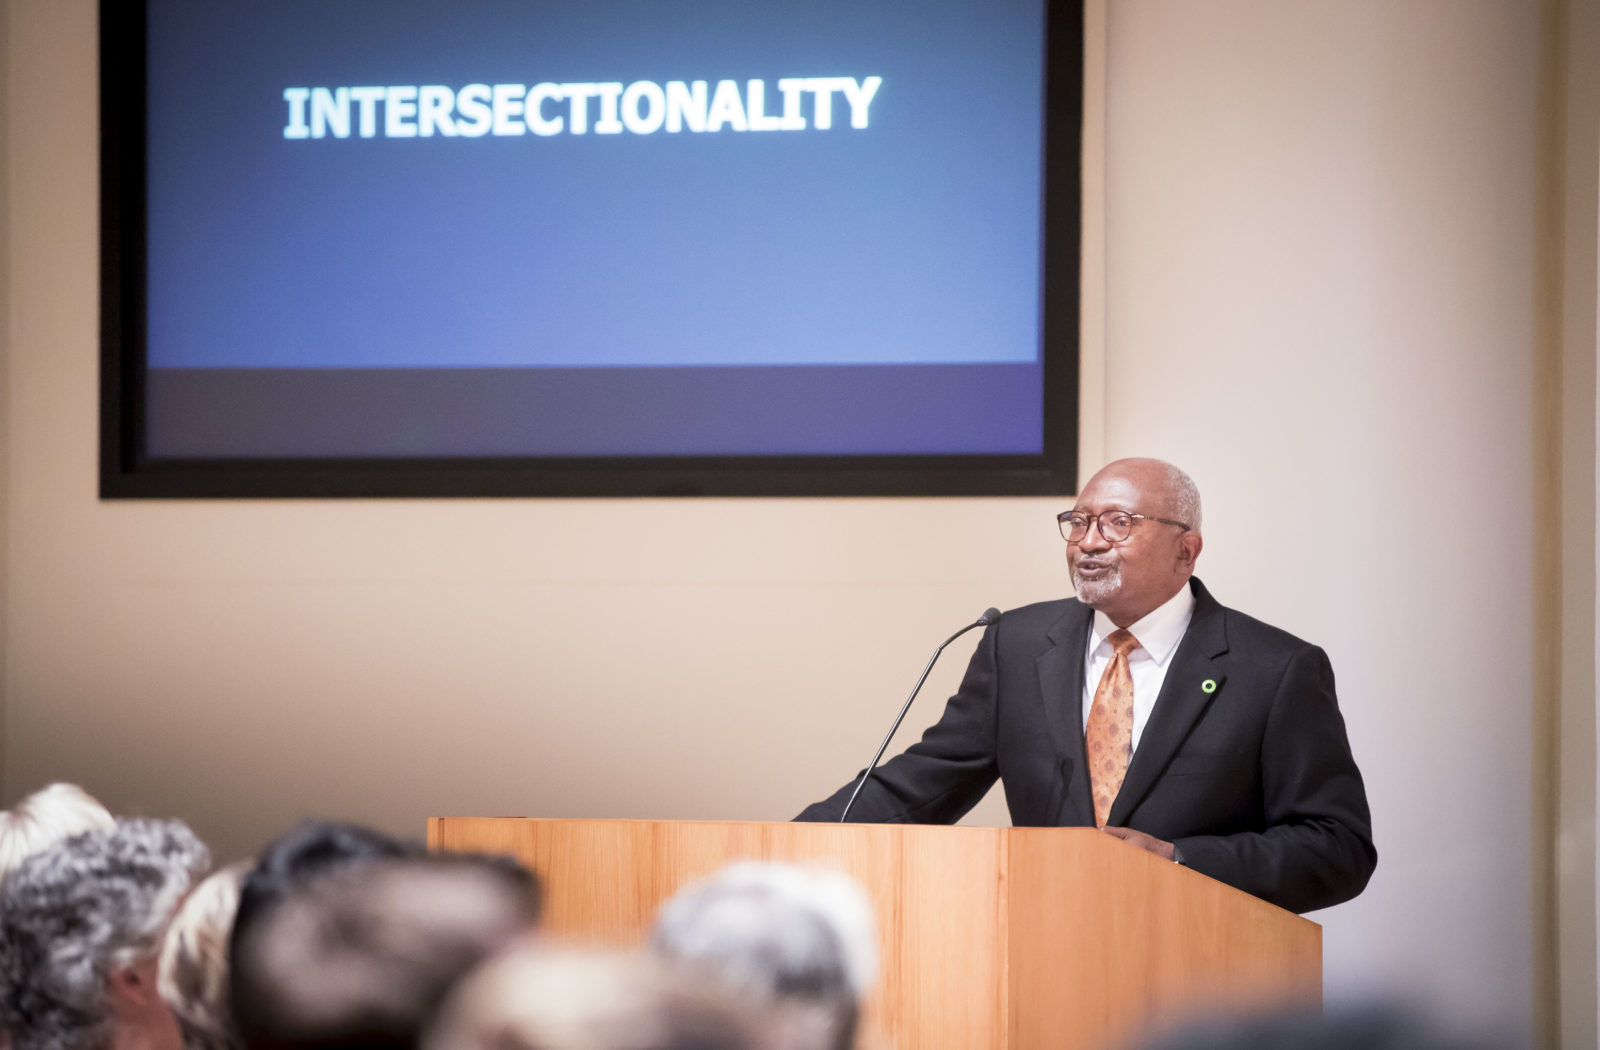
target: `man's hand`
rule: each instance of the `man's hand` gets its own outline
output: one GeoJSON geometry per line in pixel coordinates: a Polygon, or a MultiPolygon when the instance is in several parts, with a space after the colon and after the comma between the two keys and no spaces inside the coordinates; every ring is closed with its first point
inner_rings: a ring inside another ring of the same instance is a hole
{"type": "Polygon", "coordinates": [[[1155,854],[1165,860],[1173,860],[1174,847],[1172,843],[1130,828],[1108,825],[1103,830],[1117,838],[1155,854]]]}

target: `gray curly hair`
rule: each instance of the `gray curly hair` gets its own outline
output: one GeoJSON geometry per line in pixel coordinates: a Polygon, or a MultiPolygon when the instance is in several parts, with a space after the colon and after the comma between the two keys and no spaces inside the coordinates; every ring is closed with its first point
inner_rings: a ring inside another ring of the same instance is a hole
{"type": "Polygon", "coordinates": [[[0,884],[0,1027],[9,1033],[13,1050],[95,1050],[106,1042],[110,1015],[106,984],[111,974],[159,953],[164,930],[184,896],[209,866],[209,851],[186,825],[176,820],[120,820],[112,830],[81,833],[27,859],[0,884]]]}

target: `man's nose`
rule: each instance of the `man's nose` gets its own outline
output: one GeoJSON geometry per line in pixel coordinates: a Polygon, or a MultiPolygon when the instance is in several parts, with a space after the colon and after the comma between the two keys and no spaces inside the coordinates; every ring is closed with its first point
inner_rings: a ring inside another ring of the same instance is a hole
{"type": "Polygon", "coordinates": [[[1111,545],[1106,539],[1101,528],[1101,519],[1097,517],[1090,521],[1089,525],[1083,537],[1078,541],[1078,546],[1081,551],[1102,550],[1108,549],[1111,545]]]}

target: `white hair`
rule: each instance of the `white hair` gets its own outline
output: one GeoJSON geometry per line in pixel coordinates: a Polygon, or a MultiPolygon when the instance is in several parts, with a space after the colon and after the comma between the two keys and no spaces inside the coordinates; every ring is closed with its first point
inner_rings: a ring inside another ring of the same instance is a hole
{"type": "Polygon", "coordinates": [[[1177,519],[1188,525],[1197,534],[1201,534],[1202,518],[1202,507],[1199,491],[1193,479],[1184,471],[1171,463],[1161,461],[1166,473],[1167,486],[1174,502],[1174,509],[1177,519]]]}
{"type": "Polygon", "coordinates": [[[26,797],[10,810],[0,814],[0,881],[28,857],[72,836],[86,831],[110,831],[115,825],[115,820],[107,809],[80,787],[67,783],[54,783],[26,797]]]}
{"type": "Polygon", "coordinates": [[[854,880],[839,872],[773,863],[743,862],[726,868],[707,879],[686,886],[660,909],[651,944],[664,955],[702,965],[741,989],[769,999],[809,1000],[847,1005],[852,1025],[856,1007],[875,982],[877,962],[875,917],[865,893],[854,880]]]}

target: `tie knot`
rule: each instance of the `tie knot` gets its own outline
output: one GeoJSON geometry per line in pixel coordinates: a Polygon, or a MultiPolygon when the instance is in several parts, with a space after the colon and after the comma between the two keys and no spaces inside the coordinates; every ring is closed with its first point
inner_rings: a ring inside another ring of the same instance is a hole
{"type": "Polygon", "coordinates": [[[1114,655],[1125,657],[1139,647],[1139,641],[1126,629],[1118,629],[1110,634],[1106,639],[1112,647],[1114,655]]]}

